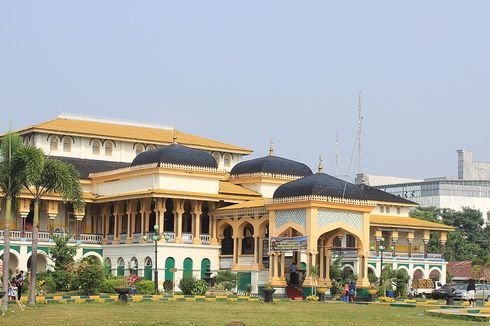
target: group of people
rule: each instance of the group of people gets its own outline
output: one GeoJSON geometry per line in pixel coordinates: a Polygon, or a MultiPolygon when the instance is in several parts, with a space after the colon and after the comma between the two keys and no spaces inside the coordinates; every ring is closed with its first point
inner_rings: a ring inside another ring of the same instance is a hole
{"type": "Polygon", "coordinates": [[[345,283],[343,287],[342,294],[342,301],[347,303],[349,302],[353,302],[355,301],[356,293],[356,286],[354,281],[349,282],[351,283],[345,283]]]}
{"type": "Polygon", "coordinates": [[[20,270],[12,279],[8,292],[9,300],[13,301],[17,301],[16,300],[20,301],[24,284],[25,278],[24,271],[20,270]]]}

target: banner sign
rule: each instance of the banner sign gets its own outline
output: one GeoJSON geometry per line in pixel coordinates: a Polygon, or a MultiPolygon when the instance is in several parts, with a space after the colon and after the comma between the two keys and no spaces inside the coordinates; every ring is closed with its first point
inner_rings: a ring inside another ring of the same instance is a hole
{"type": "Polygon", "coordinates": [[[270,244],[270,251],[277,252],[285,252],[302,251],[306,250],[307,246],[307,236],[301,236],[297,237],[271,237],[270,244]]]}

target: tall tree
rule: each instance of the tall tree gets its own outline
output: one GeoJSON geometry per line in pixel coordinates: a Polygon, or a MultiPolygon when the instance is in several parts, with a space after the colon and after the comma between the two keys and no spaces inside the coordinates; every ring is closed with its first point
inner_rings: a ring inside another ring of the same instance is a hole
{"type": "MultiPolygon", "coordinates": [[[[32,165],[36,169],[29,169],[24,180],[24,187],[33,195],[34,207],[32,242],[31,271],[29,287],[29,304],[34,305],[35,303],[37,263],[38,233],[39,235],[39,209],[42,198],[49,193],[55,193],[63,196],[64,202],[71,201],[75,209],[83,208],[84,203],[82,197],[82,192],[79,180],[80,176],[72,165],[47,157],[39,150],[42,155],[36,156],[37,163],[32,165]]],[[[33,159],[31,154],[30,159],[33,159]]]]}
{"type": "MultiPolygon", "coordinates": [[[[30,167],[31,163],[23,159],[28,154],[26,148],[23,144],[21,137],[15,133],[8,133],[2,139],[0,147],[0,189],[2,190],[5,204],[4,237],[3,270],[3,277],[2,281],[3,289],[8,290],[9,274],[10,242],[10,229],[12,217],[12,212],[15,211],[16,201],[23,187],[23,183],[26,172],[26,163],[30,167]]],[[[3,297],[2,306],[2,310],[6,312],[8,303],[8,295],[3,297]]]]}

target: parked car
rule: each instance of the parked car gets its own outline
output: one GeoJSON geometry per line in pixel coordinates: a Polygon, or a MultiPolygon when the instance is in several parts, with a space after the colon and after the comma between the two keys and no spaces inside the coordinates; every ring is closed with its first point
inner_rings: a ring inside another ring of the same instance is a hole
{"type": "Polygon", "coordinates": [[[432,290],[431,294],[431,298],[434,299],[445,299],[450,292],[451,291],[452,292],[456,289],[448,284],[446,284],[442,286],[442,287],[432,290]]]}
{"type": "MultiPolygon", "coordinates": [[[[475,299],[478,300],[482,300],[489,301],[490,303],[490,284],[476,284],[475,299]]],[[[454,299],[457,300],[467,300],[466,290],[467,286],[467,284],[458,284],[455,286],[456,290],[454,293],[454,299]]]]}

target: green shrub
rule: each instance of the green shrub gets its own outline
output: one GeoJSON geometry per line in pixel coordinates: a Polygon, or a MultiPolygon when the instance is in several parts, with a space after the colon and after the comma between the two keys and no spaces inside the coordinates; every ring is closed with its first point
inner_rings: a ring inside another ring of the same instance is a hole
{"type": "Polygon", "coordinates": [[[100,288],[100,292],[103,293],[116,293],[115,288],[123,287],[127,287],[127,281],[122,278],[110,278],[103,280],[103,281],[100,288]]]}
{"type": "Polygon", "coordinates": [[[179,287],[184,295],[191,295],[194,288],[194,286],[196,282],[195,278],[191,277],[184,277],[186,278],[182,278],[179,283],[179,287]]]}
{"type": "MultiPolygon", "coordinates": [[[[56,284],[51,272],[42,272],[37,274],[37,282],[38,292],[52,293],[56,291],[56,284]]],[[[27,279],[25,280],[23,290],[28,287],[27,279]]]]}
{"type": "Polygon", "coordinates": [[[203,295],[207,292],[208,288],[208,284],[203,280],[196,280],[194,284],[194,287],[191,292],[193,296],[194,295],[203,295]]]}
{"type": "Polygon", "coordinates": [[[173,285],[174,287],[173,281],[167,280],[165,280],[163,284],[164,293],[165,292],[172,292],[173,290],[173,285]]]}
{"type": "Polygon", "coordinates": [[[220,290],[222,290],[231,291],[235,286],[236,285],[231,282],[227,281],[222,281],[224,282],[217,283],[216,288],[220,290]]]}
{"type": "Polygon", "coordinates": [[[226,271],[218,271],[218,272],[215,278],[215,282],[216,284],[223,283],[226,289],[226,290],[230,290],[236,286],[237,280],[237,274],[234,273],[228,270],[224,270],[226,271]]]}
{"type": "Polygon", "coordinates": [[[55,282],[56,286],[56,290],[61,291],[68,291],[68,290],[72,289],[72,286],[74,279],[71,269],[61,269],[63,268],[57,269],[55,267],[55,269],[52,274],[54,282],[55,282]]]}
{"type": "Polygon", "coordinates": [[[139,294],[148,295],[154,294],[154,282],[150,280],[140,280],[134,284],[137,290],[138,295],[139,294]]]}
{"type": "Polygon", "coordinates": [[[103,281],[104,272],[101,263],[96,259],[89,258],[83,259],[78,263],[76,264],[75,271],[75,276],[76,282],[82,294],[87,295],[93,295],[99,292],[103,281]]]}

